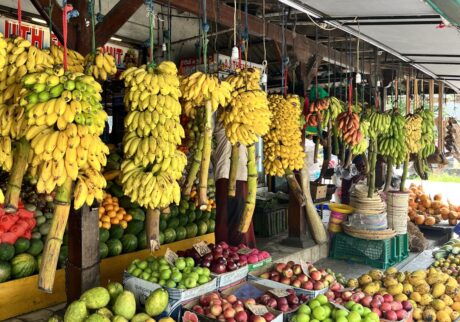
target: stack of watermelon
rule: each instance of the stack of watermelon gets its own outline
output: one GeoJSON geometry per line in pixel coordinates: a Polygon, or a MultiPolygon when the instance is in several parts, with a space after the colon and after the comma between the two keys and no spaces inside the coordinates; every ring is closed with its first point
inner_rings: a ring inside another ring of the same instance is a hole
{"type": "Polygon", "coordinates": [[[5,213],[4,209],[0,207],[0,243],[7,243],[12,244],[16,243],[17,239],[20,238],[30,239],[32,235],[32,230],[36,227],[36,222],[34,218],[34,213],[23,208],[20,208],[17,212],[13,214],[9,214],[5,213]]]}

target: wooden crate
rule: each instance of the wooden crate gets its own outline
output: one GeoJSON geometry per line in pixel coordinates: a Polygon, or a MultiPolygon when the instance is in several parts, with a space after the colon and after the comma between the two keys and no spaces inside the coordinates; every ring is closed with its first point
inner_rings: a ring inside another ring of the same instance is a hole
{"type": "MultiPolygon", "coordinates": [[[[54,292],[50,294],[39,291],[37,287],[38,283],[38,275],[36,275],[3,283],[0,283],[0,321],[6,319],[19,315],[24,314],[58,304],[66,301],[65,286],[65,269],[59,269],[56,273],[54,288],[54,292]]],[[[100,266],[100,279],[101,285],[105,285],[110,281],[115,281],[122,282],[123,272],[126,267],[136,258],[144,259],[150,255],[150,250],[143,250],[108,258],[102,260],[100,266]]],[[[165,254],[167,247],[174,251],[184,250],[191,247],[195,243],[199,241],[204,241],[208,243],[215,243],[215,238],[214,233],[209,234],[164,245],[156,252],[152,255],[160,256],[165,254]]]]}

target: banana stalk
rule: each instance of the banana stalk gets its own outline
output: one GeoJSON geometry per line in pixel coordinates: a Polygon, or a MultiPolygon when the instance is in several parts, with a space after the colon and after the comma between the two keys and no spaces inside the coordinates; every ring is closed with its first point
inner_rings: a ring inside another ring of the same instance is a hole
{"type": "Polygon", "coordinates": [[[190,168],[187,176],[186,183],[183,189],[183,195],[188,196],[190,196],[192,188],[196,179],[198,172],[199,172],[202,159],[203,150],[204,136],[205,135],[200,135],[199,141],[196,149],[194,153],[192,164],[190,168]]]}
{"type": "Polygon", "coordinates": [[[310,177],[309,173],[307,157],[305,156],[304,164],[300,174],[301,182],[301,186],[305,199],[305,209],[306,219],[310,226],[312,235],[316,243],[321,244],[325,243],[329,240],[324,226],[318,213],[312,199],[310,189],[310,183],[309,179],[310,177]]]}
{"type": "Polygon", "coordinates": [[[407,177],[408,173],[409,161],[409,154],[404,161],[403,169],[403,173],[401,178],[400,187],[400,191],[403,192],[405,191],[405,184],[407,177]]]}
{"type": "Polygon", "coordinates": [[[8,213],[13,213],[17,211],[22,183],[24,174],[26,170],[29,152],[30,150],[30,143],[23,137],[18,142],[14,151],[13,158],[13,165],[10,177],[9,178],[5,198],[5,211],[8,213]]]}
{"type": "Polygon", "coordinates": [[[369,145],[369,159],[370,167],[368,175],[368,198],[372,198],[374,194],[375,186],[375,173],[377,158],[377,142],[375,139],[371,139],[369,145]]]}
{"type": "Polygon", "coordinates": [[[328,129],[326,141],[327,143],[327,154],[326,158],[324,158],[321,170],[320,177],[320,178],[324,178],[328,169],[329,163],[331,159],[332,153],[332,124],[331,119],[329,119],[328,124],[328,129]]]}
{"type": "Polygon", "coordinates": [[[200,209],[204,211],[207,207],[207,188],[208,174],[210,162],[212,138],[212,104],[210,100],[205,101],[205,112],[204,135],[204,140],[202,156],[200,172],[199,195],[200,209]]]}
{"type": "Polygon", "coordinates": [[[248,194],[246,200],[243,216],[242,216],[239,227],[239,232],[243,233],[247,232],[250,226],[255,208],[256,197],[257,189],[257,170],[255,156],[255,145],[254,144],[247,146],[248,154],[248,161],[247,165],[248,173],[248,194]]]}
{"type": "Polygon", "coordinates": [[[389,191],[389,190],[391,186],[391,182],[393,174],[393,159],[390,155],[387,159],[387,172],[384,189],[385,192],[389,191]]]}
{"type": "Polygon", "coordinates": [[[231,157],[230,169],[228,187],[228,196],[231,197],[235,197],[236,193],[236,182],[237,174],[239,159],[239,144],[236,144],[232,146],[231,157]]]}
{"type": "Polygon", "coordinates": [[[152,253],[160,248],[160,243],[159,238],[160,234],[159,230],[160,214],[160,210],[158,209],[149,209],[147,210],[146,219],[146,230],[148,247],[149,247],[152,253]]]}
{"type": "Polygon", "coordinates": [[[70,210],[70,203],[72,191],[72,179],[68,176],[63,185],[57,188],[55,200],[56,205],[55,207],[50,229],[43,252],[41,266],[39,271],[38,288],[43,291],[48,293],[52,293],[54,283],[57,264],[63,237],[68,219],[70,210]]]}
{"type": "Polygon", "coordinates": [[[301,207],[305,206],[306,203],[305,196],[293,172],[289,170],[286,170],[286,172],[285,176],[287,180],[289,187],[293,192],[294,196],[296,197],[297,201],[301,207]]]}

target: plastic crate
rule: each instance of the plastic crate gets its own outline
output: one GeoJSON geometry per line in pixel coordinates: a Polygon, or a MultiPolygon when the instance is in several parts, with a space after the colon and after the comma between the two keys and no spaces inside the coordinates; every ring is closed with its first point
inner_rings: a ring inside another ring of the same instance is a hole
{"type": "Polygon", "coordinates": [[[287,222],[288,220],[288,204],[280,204],[274,201],[257,201],[253,219],[255,235],[259,237],[271,237],[279,234],[287,230],[288,226],[287,222]]]}
{"type": "Polygon", "coordinates": [[[337,233],[333,239],[329,254],[329,257],[334,259],[347,260],[372,266],[381,269],[385,269],[395,264],[393,253],[393,239],[379,240],[367,240],[353,237],[343,233],[337,233]]]}
{"type": "Polygon", "coordinates": [[[408,235],[406,234],[399,234],[401,235],[396,235],[393,239],[393,255],[395,263],[401,262],[409,256],[409,244],[408,235]]]}

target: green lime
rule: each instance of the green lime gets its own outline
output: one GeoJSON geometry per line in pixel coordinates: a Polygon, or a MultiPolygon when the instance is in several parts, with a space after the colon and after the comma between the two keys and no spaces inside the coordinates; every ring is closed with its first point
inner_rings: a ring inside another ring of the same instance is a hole
{"type": "Polygon", "coordinates": [[[148,266],[148,262],[146,261],[142,261],[137,263],[138,268],[142,269],[143,270],[147,268],[148,266]]]}
{"type": "Polygon", "coordinates": [[[163,257],[159,259],[159,264],[162,265],[169,265],[165,258],[163,257]]]}
{"type": "Polygon", "coordinates": [[[163,263],[161,266],[160,264],[159,270],[160,272],[164,270],[171,270],[171,266],[170,268],[169,264],[164,265],[163,263]]]}
{"type": "Polygon", "coordinates": [[[158,284],[162,286],[165,286],[166,282],[167,281],[162,279],[160,280],[159,280],[158,284]]]}
{"type": "Polygon", "coordinates": [[[133,263],[129,265],[127,269],[127,272],[132,275],[132,272],[137,268],[135,264],[133,264],[133,263]]]}

